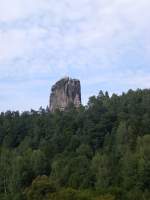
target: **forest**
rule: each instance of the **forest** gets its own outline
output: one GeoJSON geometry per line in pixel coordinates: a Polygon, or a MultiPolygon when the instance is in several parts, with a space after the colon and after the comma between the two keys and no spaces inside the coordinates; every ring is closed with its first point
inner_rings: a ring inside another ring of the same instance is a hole
{"type": "Polygon", "coordinates": [[[82,106],[76,110],[71,104],[67,112],[56,111],[55,113],[50,113],[48,109],[41,108],[37,111],[33,110],[24,112],[14,111],[1,112],[0,117],[0,200],[150,200],[150,89],[137,89],[136,91],[130,90],[126,93],[122,93],[121,95],[113,94],[109,96],[108,92],[100,91],[98,95],[90,97],[86,106],[82,106]]]}

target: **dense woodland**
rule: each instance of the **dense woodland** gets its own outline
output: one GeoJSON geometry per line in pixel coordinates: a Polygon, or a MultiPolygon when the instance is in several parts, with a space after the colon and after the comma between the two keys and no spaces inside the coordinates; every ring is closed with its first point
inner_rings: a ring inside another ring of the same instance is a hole
{"type": "Polygon", "coordinates": [[[0,114],[0,200],[150,200],[150,90],[138,90],[136,91],[129,90],[126,94],[119,95],[113,94],[110,98],[108,92],[104,93],[100,91],[98,96],[90,97],[88,104],[77,110],[71,105],[67,112],[60,112],[50,113],[49,111],[41,108],[37,111],[32,110],[28,112],[21,113],[8,111],[0,114]]]}

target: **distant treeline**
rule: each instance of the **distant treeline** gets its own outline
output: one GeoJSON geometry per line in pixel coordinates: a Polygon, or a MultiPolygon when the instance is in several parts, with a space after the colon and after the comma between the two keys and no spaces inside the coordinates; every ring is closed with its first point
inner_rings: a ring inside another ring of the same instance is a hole
{"type": "Polygon", "coordinates": [[[20,113],[8,111],[0,114],[0,200],[146,200],[150,199],[150,90],[147,89],[143,90],[138,89],[137,91],[130,90],[126,93],[119,96],[114,94],[110,97],[108,93],[100,91],[98,96],[94,96],[90,97],[87,106],[81,106],[79,110],[70,105],[68,112],[57,111],[51,114],[48,109],[44,109],[40,108],[39,111],[33,111],[20,113]]]}

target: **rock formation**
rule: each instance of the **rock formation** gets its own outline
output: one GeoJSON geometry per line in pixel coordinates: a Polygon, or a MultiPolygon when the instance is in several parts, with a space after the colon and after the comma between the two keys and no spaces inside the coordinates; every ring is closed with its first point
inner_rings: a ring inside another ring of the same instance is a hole
{"type": "Polygon", "coordinates": [[[58,109],[61,111],[66,111],[69,106],[69,105],[73,104],[76,108],[80,107],[81,103],[81,90],[80,81],[76,79],[72,79],[68,77],[66,77],[62,79],[55,83],[56,84],[52,86],[50,98],[50,103],[49,107],[51,112],[53,112],[58,109]]]}

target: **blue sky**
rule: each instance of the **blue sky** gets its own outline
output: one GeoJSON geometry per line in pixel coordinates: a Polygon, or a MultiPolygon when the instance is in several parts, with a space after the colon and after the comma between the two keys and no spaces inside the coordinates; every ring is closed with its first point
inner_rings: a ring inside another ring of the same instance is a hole
{"type": "Polygon", "coordinates": [[[129,89],[146,88],[150,88],[150,27],[149,23],[150,15],[150,0],[31,0],[0,0],[0,111],[5,111],[9,109],[23,111],[32,108],[37,109],[41,106],[45,107],[48,105],[50,90],[53,83],[62,77],[67,75],[81,80],[82,88],[82,99],[84,104],[86,104],[90,96],[98,94],[99,90],[107,90],[111,94],[114,92],[119,94],[129,89]]]}

